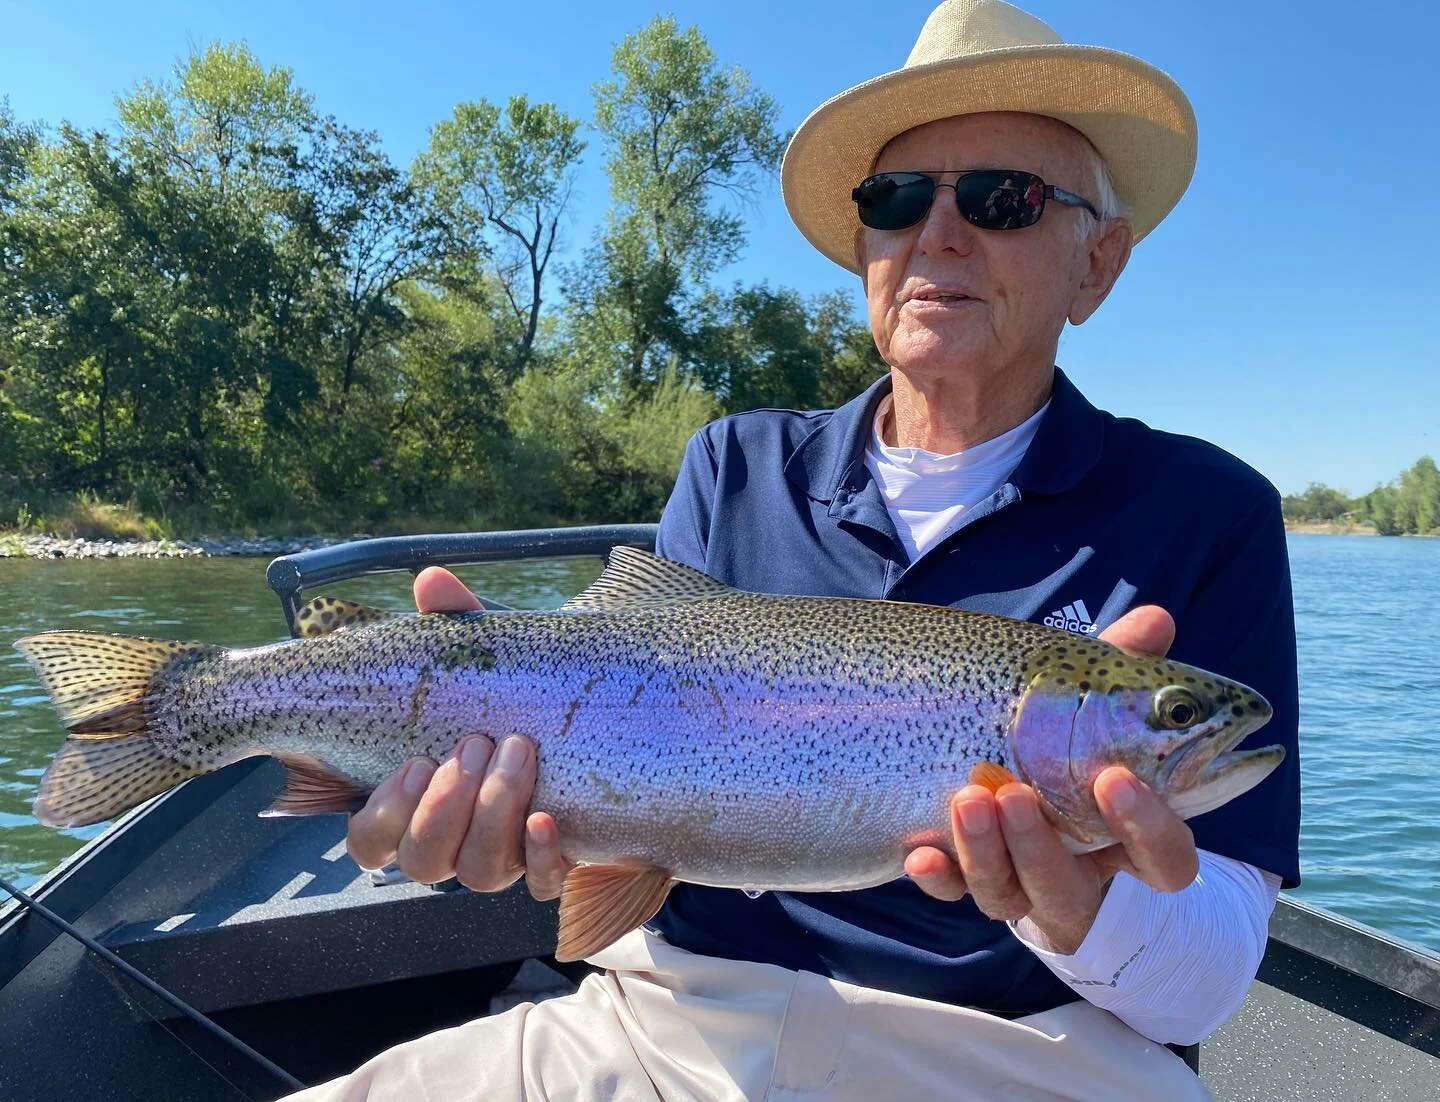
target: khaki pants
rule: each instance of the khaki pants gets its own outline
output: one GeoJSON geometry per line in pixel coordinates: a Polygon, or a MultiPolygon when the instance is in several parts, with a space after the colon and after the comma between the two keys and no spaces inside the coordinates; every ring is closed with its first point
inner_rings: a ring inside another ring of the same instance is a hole
{"type": "Polygon", "coordinates": [[[1139,1099],[1179,1102],[1212,1098],[1201,1082],[1174,1054],[1083,1001],[1013,1021],[970,1010],[764,965],[695,955],[637,930],[591,959],[608,972],[588,977],[574,993],[438,1032],[383,1052],[351,1074],[292,1096],[292,1102],[458,1102],[464,1100],[555,1102],[562,1100],[731,1100],[880,1102],[893,1099],[1116,1100],[1139,1099]]]}

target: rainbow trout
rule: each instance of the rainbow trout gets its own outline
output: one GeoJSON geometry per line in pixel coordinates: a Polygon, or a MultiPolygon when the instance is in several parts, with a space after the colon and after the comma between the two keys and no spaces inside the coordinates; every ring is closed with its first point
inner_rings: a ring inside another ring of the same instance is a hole
{"type": "Polygon", "coordinates": [[[303,638],[244,650],[85,632],[56,630],[16,643],[37,670],[70,734],[41,781],[33,813],[52,827],[100,822],[182,782],[255,754],[277,756],[289,770],[273,814],[349,811],[411,755],[441,760],[467,734],[526,735],[539,746],[534,806],[555,815],[566,856],[580,863],[564,884],[558,957],[570,960],[593,953],[655,914],[674,880],[754,890],[851,890],[901,876],[907,851],[922,844],[952,850],[947,803],[965,784],[1027,783],[1073,853],[1113,842],[1093,797],[1093,779],[1108,765],[1128,766],[1185,818],[1208,811],[1257,784],[1283,759],[1283,748],[1233,749],[1272,714],[1258,693],[1214,674],[1041,626],[953,609],[874,600],[760,595],[736,591],[699,572],[629,548],[616,548],[600,580],[559,610],[400,616],[320,597],[300,611],[303,638]]]}

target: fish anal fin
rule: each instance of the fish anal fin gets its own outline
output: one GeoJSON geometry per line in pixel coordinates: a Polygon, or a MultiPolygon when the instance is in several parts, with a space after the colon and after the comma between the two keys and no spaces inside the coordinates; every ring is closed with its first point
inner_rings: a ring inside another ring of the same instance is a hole
{"type": "Polygon", "coordinates": [[[579,865],[567,875],[561,893],[556,959],[563,962],[582,959],[599,951],[648,920],[658,912],[674,882],[667,871],[651,865],[579,865]]]}
{"type": "Polygon", "coordinates": [[[286,768],[285,785],[271,806],[261,813],[262,817],[305,815],[356,811],[363,807],[371,791],[320,760],[308,755],[287,753],[274,755],[286,768]]]}
{"type": "Polygon", "coordinates": [[[1043,815],[1057,831],[1086,846],[1093,845],[1094,839],[1074,819],[1062,811],[1036,787],[1035,791],[1038,804],[1043,815]]]}
{"type": "Polygon", "coordinates": [[[995,793],[1004,785],[1017,782],[1017,778],[1010,771],[995,763],[983,760],[972,767],[969,776],[969,783],[982,786],[995,793]]]}
{"type": "Polygon", "coordinates": [[[399,614],[377,609],[348,600],[324,596],[319,596],[301,606],[296,612],[296,632],[299,637],[306,638],[321,636],[346,627],[362,625],[388,619],[397,618],[399,614]]]}
{"type": "Polygon", "coordinates": [[[680,601],[736,595],[740,592],[689,566],[661,558],[637,548],[619,545],[612,548],[604,571],[595,582],[562,606],[566,610],[593,611],[620,611],[664,607],[680,601]]]}

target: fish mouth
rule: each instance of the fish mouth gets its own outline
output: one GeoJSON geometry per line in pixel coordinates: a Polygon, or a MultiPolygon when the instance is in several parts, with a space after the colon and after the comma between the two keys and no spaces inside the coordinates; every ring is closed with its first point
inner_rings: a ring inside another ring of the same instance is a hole
{"type": "Polygon", "coordinates": [[[1259,724],[1233,721],[1226,727],[1227,712],[1222,712],[1193,727],[1191,737],[1171,754],[1157,773],[1157,779],[1167,791],[1183,791],[1196,783],[1202,774],[1218,761],[1225,758],[1259,724]]]}
{"type": "Polygon", "coordinates": [[[1186,818],[1212,810],[1259,783],[1275,769],[1285,757],[1285,748],[1278,745],[1242,751],[1233,749],[1268,719],[1268,715],[1226,725],[1224,712],[1196,726],[1193,737],[1171,755],[1155,778],[1173,810],[1186,818]]]}

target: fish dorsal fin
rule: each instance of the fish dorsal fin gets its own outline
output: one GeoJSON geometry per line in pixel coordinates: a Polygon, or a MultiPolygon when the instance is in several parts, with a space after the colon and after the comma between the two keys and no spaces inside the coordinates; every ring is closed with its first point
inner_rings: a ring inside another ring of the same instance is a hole
{"type": "Polygon", "coordinates": [[[309,638],[324,635],[345,627],[367,624],[381,620],[396,618],[399,614],[383,611],[344,599],[320,596],[301,606],[296,615],[296,632],[300,638],[309,638]]]}
{"type": "Polygon", "coordinates": [[[702,572],[633,547],[617,546],[612,549],[603,574],[591,585],[562,606],[565,610],[616,611],[665,606],[676,602],[733,595],[740,593],[702,572]]]}
{"type": "Polygon", "coordinates": [[[599,951],[650,919],[658,912],[674,882],[667,871],[650,865],[579,865],[569,872],[562,887],[556,960],[564,962],[582,959],[599,951]]]}

